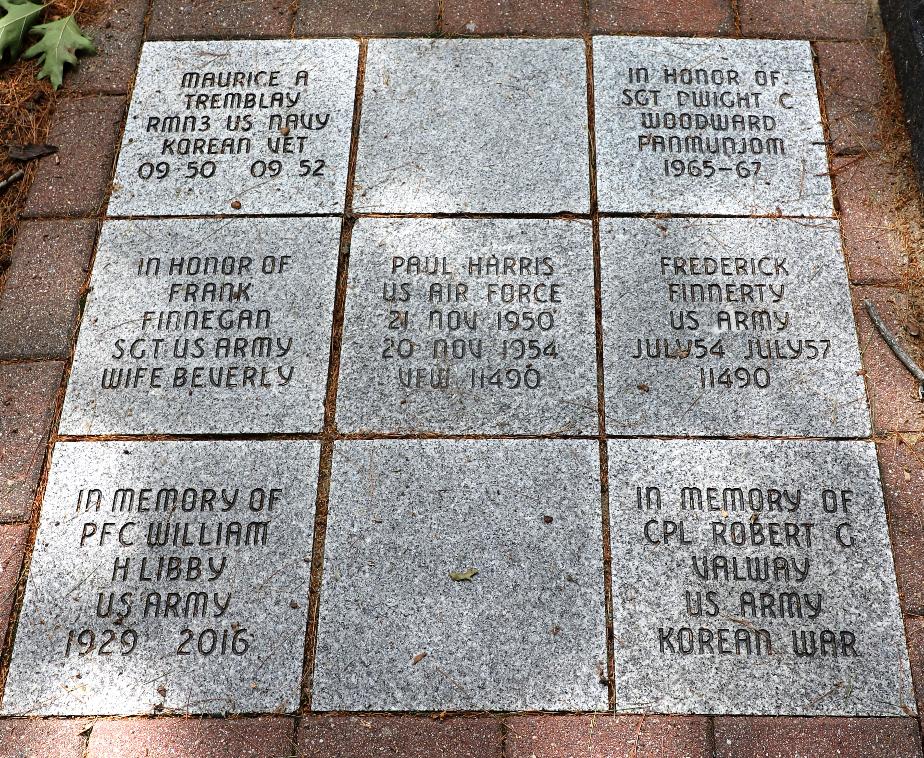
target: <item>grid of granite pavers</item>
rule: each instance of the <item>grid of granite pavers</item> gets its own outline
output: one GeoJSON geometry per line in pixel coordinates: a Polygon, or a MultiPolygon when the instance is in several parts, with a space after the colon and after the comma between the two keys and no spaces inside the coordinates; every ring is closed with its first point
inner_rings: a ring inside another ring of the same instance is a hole
{"type": "MultiPolygon", "coordinates": [[[[355,36],[584,36],[599,33],[811,39],[829,139],[829,157],[855,309],[919,709],[924,713],[924,410],[914,382],[875,333],[860,305],[871,298],[894,331],[913,343],[921,328],[910,311],[907,251],[923,218],[908,191],[914,181],[906,161],[897,160],[896,140],[902,140],[893,72],[875,5],[871,0],[690,0],[673,4],[654,0],[403,0],[265,0],[241,3],[234,0],[118,0],[94,32],[101,53],[69,76],[59,98],[48,141],[61,149],[37,169],[10,264],[0,274],[0,684],[5,676],[47,469],[88,280],[142,40],[355,36]]],[[[228,758],[419,756],[678,758],[752,758],[778,756],[921,758],[921,731],[916,719],[495,714],[309,714],[307,699],[298,715],[232,718],[0,719],[0,757],[49,756],[64,758],[118,758],[141,755],[228,758]]],[[[329,463],[333,426],[333,405],[327,404],[324,453],[329,463]]],[[[316,553],[310,626],[316,621],[320,559],[316,553]]],[[[334,331],[342,327],[344,280],[341,270],[334,331]]],[[[333,351],[328,399],[334,400],[337,350],[333,351]]],[[[348,196],[343,250],[352,223],[348,196]]]]}

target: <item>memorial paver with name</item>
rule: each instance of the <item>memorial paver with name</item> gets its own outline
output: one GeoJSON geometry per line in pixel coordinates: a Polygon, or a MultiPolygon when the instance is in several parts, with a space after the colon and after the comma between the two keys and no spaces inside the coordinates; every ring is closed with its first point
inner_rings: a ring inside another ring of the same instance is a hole
{"type": "Polygon", "coordinates": [[[337,421],[340,431],[421,432],[518,434],[594,434],[598,428],[593,283],[593,244],[590,223],[552,220],[360,219],[353,230],[338,394],[337,421]]]}
{"type": "Polygon", "coordinates": [[[306,620],[319,444],[311,441],[250,442],[63,442],[56,446],[3,702],[6,714],[53,715],[150,713],[173,709],[191,713],[238,713],[291,711],[298,707],[306,620]]]}
{"type": "Polygon", "coordinates": [[[350,145],[359,47],[355,40],[260,40],[175,42],[147,42],[143,47],[108,211],[109,216],[310,213],[319,214],[343,212],[350,145]]]}
{"type": "Polygon", "coordinates": [[[312,704],[314,710],[606,710],[607,699],[605,625],[598,448],[596,442],[561,440],[378,440],[335,443],[312,704]]]}
{"type": "Polygon", "coordinates": [[[62,434],[221,433],[318,432],[322,426],[341,220],[333,218],[190,220],[186,219],[110,221],[104,225],[62,415],[62,434]]]}
{"type": "Polygon", "coordinates": [[[619,440],[608,443],[617,710],[678,713],[899,716],[913,715],[915,706],[874,444],[861,442],[619,440]]]}
{"type": "Polygon", "coordinates": [[[806,41],[629,37],[595,37],[593,41],[598,193],[601,212],[748,215],[832,216],[833,210],[830,179],[810,43],[806,41]]]}
{"type": "Polygon", "coordinates": [[[601,220],[601,261],[607,432],[612,434],[724,436],[737,434],[858,437],[869,435],[870,423],[846,272],[837,222],[819,220],[718,219],[623,219],[601,220]]]}
{"type": "Polygon", "coordinates": [[[527,213],[586,212],[590,211],[586,68],[583,42],[576,39],[373,39],[368,44],[353,201],[354,210],[373,213],[527,213]]]}

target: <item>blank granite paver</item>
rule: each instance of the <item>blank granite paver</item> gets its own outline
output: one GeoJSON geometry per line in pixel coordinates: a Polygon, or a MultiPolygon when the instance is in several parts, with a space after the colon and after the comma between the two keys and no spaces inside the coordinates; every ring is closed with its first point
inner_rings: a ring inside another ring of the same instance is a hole
{"type": "Polygon", "coordinates": [[[182,219],[107,222],[101,238],[62,417],[62,434],[222,433],[316,432],[322,425],[341,220],[333,218],[192,220],[182,219]]]}
{"type": "Polygon", "coordinates": [[[824,138],[810,46],[806,41],[733,40],[641,37],[595,37],[594,44],[595,109],[599,203],[601,212],[747,215],[832,216],[833,209],[824,138]]]}
{"type": "Polygon", "coordinates": [[[336,443],[334,450],[312,704],[313,710],[601,710],[607,707],[605,634],[598,447],[593,441],[380,440],[336,443]]]}
{"type": "Polygon", "coordinates": [[[370,41],[366,63],[353,206],[360,212],[401,213],[481,212],[490,213],[589,212],[589,177],[585,55],[582,41],[575,39],[397,39],[370,41]]]}
{"type": "Polygon", "coordinates": [[[601,253],[607,432],[613,434],[720,436],[746,434],[763,435],[861,437],[869,435],[870,421],[839,233],[836,222],[751,219],[606,219],[601,221],[601,253]]]}
{"type": "Polygon", "coordinates": [[[355,40],[336,40],[301,40],[182,42],[147,42],[142,52],[108,211],[110,216],[167,215],[338,213],[343,210],[359,47],[355,40]]]}
{"type": "Polygon", "coordinates": [[[337,421],[340,431],[530,434],[595,434],[598,426],[593,288],[593,249],[590,223],[550,220],[360,219],[352,234],[347,302],[338,392],[337,421]]]}
{"type": "Polygon", "coordinates": [[[914,700],[874,444],[868,442],[619,440],[608,443],[617,710],[664,713],[792,715],[904,716],[914,714],[914,700]]]}
{"type": "Polygon", "coordinates": [[[210,714],[291,711],[298,707],[312,542],[319,445],[314,442],[63,442],[56,445],[3,701],[5,715],[113,715],[155,713],[165,709],[210,714]]]}

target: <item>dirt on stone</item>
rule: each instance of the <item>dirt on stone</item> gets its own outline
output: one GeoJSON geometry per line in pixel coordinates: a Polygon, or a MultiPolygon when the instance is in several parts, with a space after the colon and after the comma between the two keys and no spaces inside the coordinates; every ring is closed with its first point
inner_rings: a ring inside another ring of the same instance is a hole
{"type": "MultiPolygon", "coordinates": [[[[0,64],[0,181],[22,168],[25,173],[24,178],[0,192],[0,284],[4,270],[10,258],[17,230],[18,215],[22,209],[39,160],[20,163],[9,159],[6,144],[41,144],[45,142],[55,102],[56,94],[47,80],[36,80],[38,66],[35,59],[0,64]]],[[[116,0],[56,0],[48,4],[42,21],[52,21],[75,12],[77,21],[83,28],[103,20],[116,0]]],[[[68,81],[66,74],[61,92],[66,92],[68,81]]],[[[56,160],[53,155],[41,160],[56,160]]]]}

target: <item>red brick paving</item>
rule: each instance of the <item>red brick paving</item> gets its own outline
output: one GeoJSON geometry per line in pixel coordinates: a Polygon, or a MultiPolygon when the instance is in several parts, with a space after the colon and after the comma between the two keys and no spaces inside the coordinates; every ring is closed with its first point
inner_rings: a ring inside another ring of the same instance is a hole
{"type": "Polygon", "coordinates": [[[40,357],[66,358],[70,352],[72,336],[75,329],[81,291],[86,280],[98,223],[91,220],[73,220],[55,221],[37,220],[21,222],[5,286],[0,296],[0,359],[40,357]]]}
{"type": "Polygon", "coordinates": [[[900,191],[905,178],[883,157],[864,155],[834,157],[832,164],[833,185],[839,208],[842,231],[845,241],[850,280],[856,284],[871,283],[899,285],[903,283],[907,258],[901,235],[903,222],[900,191]]]}
{"type": "Polygon", "coordinates": [[[288,0],[154,0],[146,37],[151,40],[217,39],[289,37],[292,20],[292,1],[288,0]]]}
{"type": "Polygon", "coordinates": [[[738,0],[741,35],[749,37],[790,38],[813,39],[859,39],[871,37],[881,33],[881,25],[874,0],[738,0]]]}
{"type": "Polygon", "coordinates": [[[910,434],[900,438],[894,438],[877,445],[894,557],[903,611],[910,614],[924,615],[924,441],[917,443],[918,435],[910,434]]]}
{"type": "Polygon", "coordinates": [[[384,758],[388,756],[401,756],[405,758],[501,758],[502,734],[500,720],[488,717],[434,719],[411,716],[309,716],[302,720],[299,732],[299,758],[384,758]]]}
{"type": "Polygon", "coordinates": [[[55,398],[62,378],[63,364],[59,362],[0,364],[0,521],[27,521],[30,517],[32,505],[45,457],[46,442],[55,410],[55,398]]]}
{"type": "Polygon", "coordinates": [[[5,636],[21,570],[24,553],[29,532],[29,527],[26,523],[17,525],[0,525],[0,648],[5,636]]]}
{"type": "Polygon", "coordinates": [[[442,32],[453,35],[493,35],[530,34],[556,36],[581,34],[584,28],[584,0],[534,0],[530,3],[517,0],[444,0],[442,32]]]}
{"type": "Polygon", "coordinates": [[[887,90],[886,79],[892,77],[891,64],[885,65],[883,61],[886,51],[884,39],[866,41],[820,42],[816,45],[821,83],[822,96],[825,106],[833,151],[837,154],[847,154],[879,150],[882,140],[882,109],[887,90]]]}
{"type": "Polygon", "coordinates": [[[719,717],[714,720],[715,740],[715,758],[921,758],[921,744],[917,721],[912,718],[797,718],[775,717],[719,717]]]}
{"type": "Polygon", "coordinates": [[[62,216],[70,217],[91,216],[98,214],[105,200],[110,183],[114,158],[125,112],[126,98],[119,96],[89,96],[81,98],[67,98],[59,100],[47,139],[48,143],[59,146],[59,153],[42,159],[36,172],[23,215],[27,217],[62,216]]]}
{"type": "Polygon", "coordinates": [[[80,57],[80,63],[67,78],[66,93],[126,94],[134,77],[140,51],[148,2],[144,0],[119,0],[108,14],[96,24],[87,27],[87,34],[92,37],[97,48],[97,55],[80,57]]]}
{"type": "Polygon", "coordinates": [[[924,430],[924,403],[919,402],[917,384],[911,375],[897,359],[870,322],[862,303],[863,298],[870,299],[891,331],[907,343],[911,339],[904,329],[908,319],[907,298],[901,290],[883,287],[859,287],[854,290],[854,309],[859,335],[859,341],[874,429],[878,432],[924,430]]]}
{"type": "Polygon", "coordinates": [[[295,31],[297,36],[315,37],[322,36],[347,36],[432,35],[437,32],[439,0],[364,0],[360,3],[353,0],[312,0],[300,3],[296,18],[295,31]]]}
{"type": "Polygon", "coordinates": [[[293,755],[292,735],[294,730],[293,719],[269,716],[256,718],[228,719],[170,718],[101,720],[95,722],[90,737],[86,758],[286,758],[293,755]]]}
{"type": "Polygon", "coordinates": [[[87,729],[89,722],[83,719],[2,719],[0,723],[0,758],[82,758],[86,740],[84,733],[87,729]]]}
{"type": "Polygon", "coordinates": [[[633,33],[657,35],[720,36],[733,36],[735,31],[734,14],[731,0],[693,0],[681,3],[667,3],[660,0],[590,0],[591,28],[594,33],[633,33]]]}
{"type": "Polygon", "coordinates": [[[704,717],[620,716],[600,714],[593,716],[536,716],[510,717],[506,722],[505,758],[712,758],[708,719],[704,717]]]}

